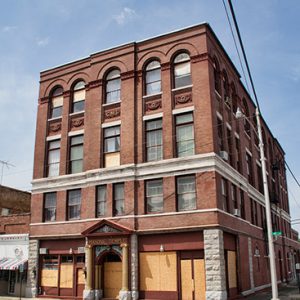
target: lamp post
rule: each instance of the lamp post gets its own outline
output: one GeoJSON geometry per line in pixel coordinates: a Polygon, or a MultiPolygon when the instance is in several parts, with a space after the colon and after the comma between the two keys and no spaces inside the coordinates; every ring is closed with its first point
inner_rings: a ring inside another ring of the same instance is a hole
{"type": "MultiPolygon", "coordinates": [[[[257,133],[255,129],[255,133],[258,135],[259,141],[260,158],[262,169],[262,173],[263,183],[265,202],[266,214],[267,228],[268,244],[269,254],[270,270],[271,276],[272,296],[272,300],[279,300],[278,295],[277,279],[276,266],[274,249],[273,236],[272,224],[271,219],[271,209],[267,178],[265,158],[264,148],[260,118],[260,113],[257,107],[255,112],[257,124],[257,133]]],[[[245,117],[240,108],[238,108],[236,114],[237,119],[245,117]]]]}

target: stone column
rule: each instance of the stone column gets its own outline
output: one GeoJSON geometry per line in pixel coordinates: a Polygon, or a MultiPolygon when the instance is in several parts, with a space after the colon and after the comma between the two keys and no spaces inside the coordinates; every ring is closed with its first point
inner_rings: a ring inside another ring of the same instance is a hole
{"type": "Polygon", "coordinates": [[[87,244],[86,243],[85,249],[85,253],[86,263],[85,267],[86,271],[86,279],[85,288],[83,294],[83,299],[86,300],[94,300],[95,296],[94,294],[94,290],[92,290],[92,267],[93,269],[92,260],[93,262],[92,255],[92,246],[87,244]]]}
{"type": "Polygon", "coordinates": [[[209,229],[204,231],[204,244],[205,260],[206,282],[206,300],[227,300],[226,281],[225,261],[224,256],[223,231],[218,229],[209,229]]]}
{"type": "Polygon", "coordinates": [[[38,293],[37,287],[38,285],[38,277],[39,271],[38,267],[39,255],[39,241],[37,240],[29,240],[29,250],[27,278],[26,291],[26,297],[30,298],[31,297],[36,297],[38,293]]]}
{"type": "Polygon", "coordinates": [[[131,294],[129,290],[128,292],[128,244],[124,243],[120,245],[122,249],[122,289],[119,294],[119,299],[122,300],[130,300],[131,298],[131,294]]]}
{"type": "Polygon", "coordinates": [[[136,234],[132,234],[131,237],[131,290],[132,300],[138,300],[138,239],[136,234]]]}

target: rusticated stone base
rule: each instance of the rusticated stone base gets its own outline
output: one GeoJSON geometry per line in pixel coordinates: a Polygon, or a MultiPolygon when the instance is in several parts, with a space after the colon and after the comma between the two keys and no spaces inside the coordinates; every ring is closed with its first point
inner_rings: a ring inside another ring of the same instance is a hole
{"type": "Polygon", "coordinates": [[[121,290],[119,294],[119,300],[129,300],[133,299],[131,297],[131,292],[129,291],[123,291],[121,290]]]}
{"type": "Polygon", "coordinates": [[[95,298],[95,291],[93,290],[84,290],[83,293],[83,300],[94,300],[95,298]]]}
{"type": "Polygon", "coordinates": [[[225,291],[207,291],[206,294],[206,300],[226,300],[227,298],[227,292],[225,291]]]}

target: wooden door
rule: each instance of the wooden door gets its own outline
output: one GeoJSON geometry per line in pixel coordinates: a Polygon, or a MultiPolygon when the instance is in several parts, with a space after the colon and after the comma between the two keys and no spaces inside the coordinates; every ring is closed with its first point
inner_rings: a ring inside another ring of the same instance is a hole
{"type": "Polygon", "coordinates": [[[76,271],[76,296],[78,297],[82,297],[83,295],[83,291],[85,287],[85,277],[84,272],[82,268],[77,268],[76,271]]]}
{"type": "Polygon", "coordinates": [[[121,290],[122,286],[122,262],[104,262],[104,297],[107,298],[114,298],[114,299],[118,298],[120,290],[121,290]]]}
{"type": "Polygon", "coordinates": [[[205,274],[204,259],[183,259],[180,261],[181,271],[181,300],[206,300],[205,293],[205,274]]]}

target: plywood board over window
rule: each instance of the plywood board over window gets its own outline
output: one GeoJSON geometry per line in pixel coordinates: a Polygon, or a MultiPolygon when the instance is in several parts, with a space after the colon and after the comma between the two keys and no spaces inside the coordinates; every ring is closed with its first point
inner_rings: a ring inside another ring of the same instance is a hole
{"type": "Polygon", "coordinates": [[[60,288],[72,288],[73,286],[73,264],[62,264],[60,267],[60,288]]]}
{"type": "Polygon", "coordinates": [[[236,252],[234,251],[227,251],[227,255],[228,273],[228,282],[229,288],[236,288],[237,286],[237,278],[236,261],[236,252]]]}
{"type": "Polygon", "coordinates": [[[48,287],[57,287],[58,279],[58,270],[56,270],[42,269],[41,274],[41,286],[48,287]]]}
{"type": "Polygon", "coordinates": [[[177,259],[176,252],[148,252],[146,253],[140,253],[140,289],[143,291],[177,291],[177,259]]]}

